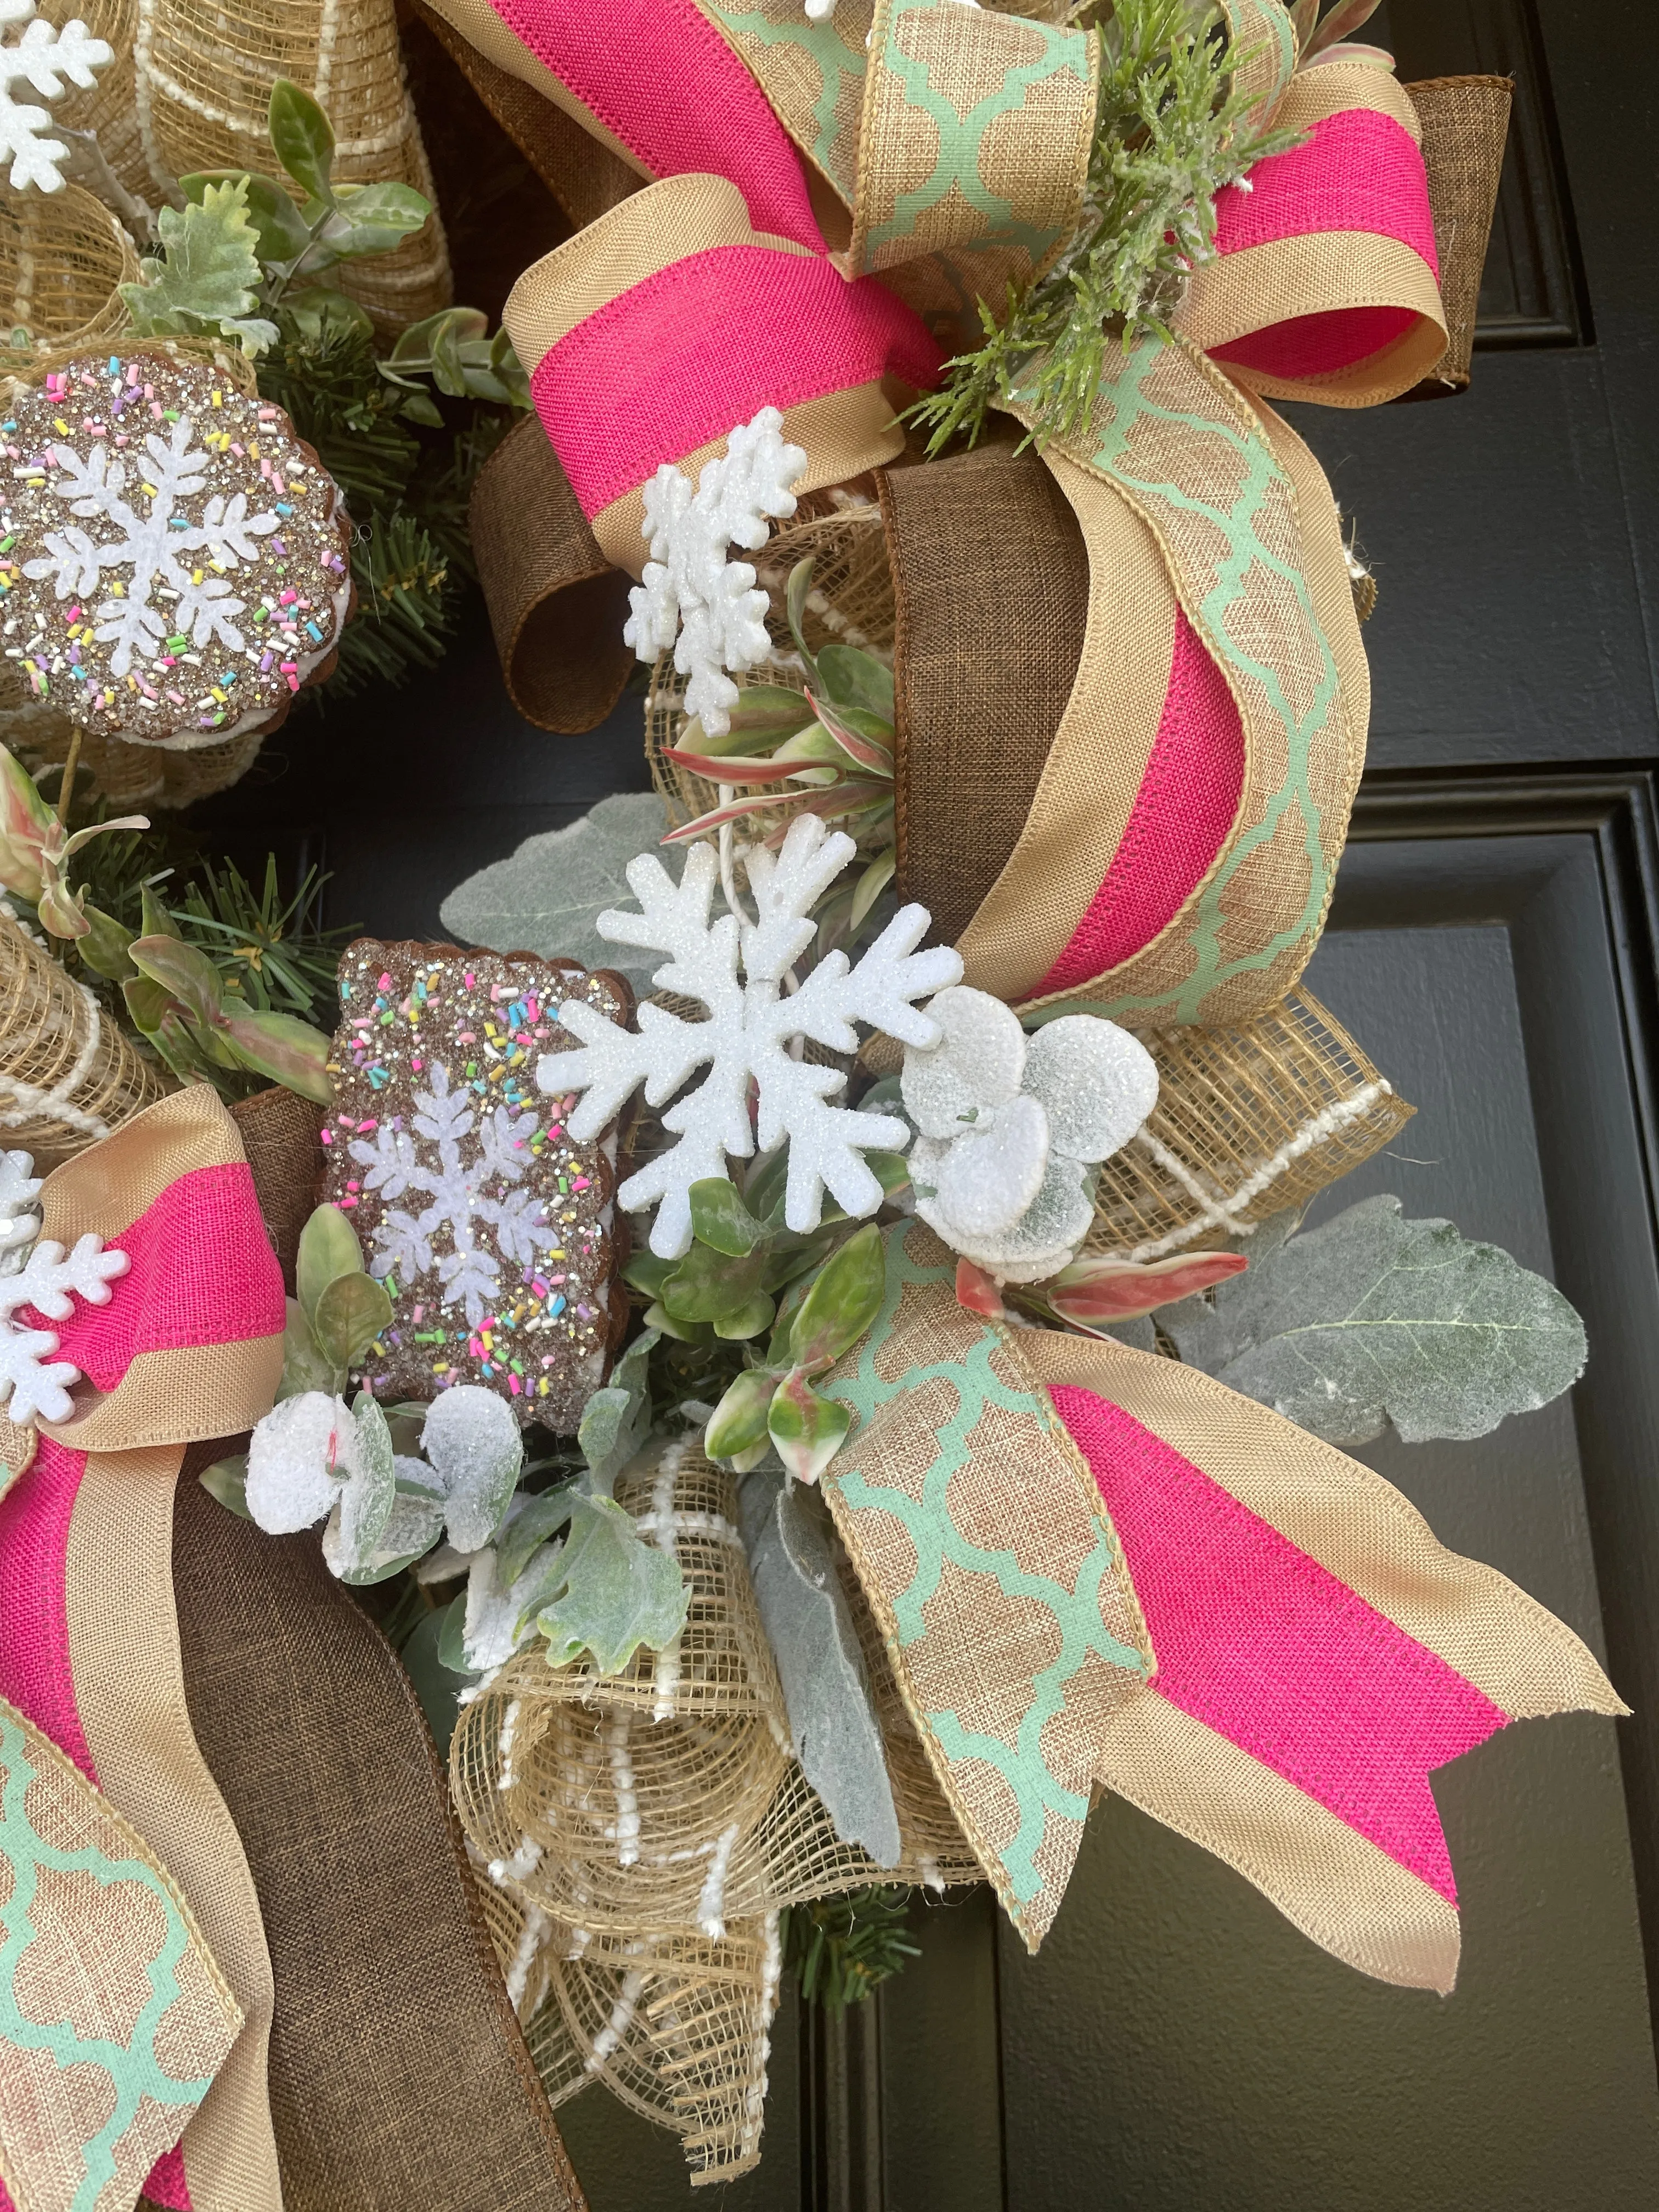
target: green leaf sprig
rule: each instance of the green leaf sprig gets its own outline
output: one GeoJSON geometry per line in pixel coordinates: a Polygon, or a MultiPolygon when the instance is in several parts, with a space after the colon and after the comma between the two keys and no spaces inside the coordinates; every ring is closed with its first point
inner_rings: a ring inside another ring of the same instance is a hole
{"type": "MultiPolygon", "coordinates": [[[[765,1353],[744,1367],[729,1386],[708,1424],[703,1446],[709,1457],[742,1473],[758,1465],[769,1449],[775,1450],[786,1471],[799,1482],[816,1483],[849,1431],[850,1416],[842,1404],[823,1396],[813,1385],[866,1334],[880,1307],[884,1288],[884,1249],[881,1230],[873,1221],[857,1230],[811,1273],[799,1276],[781,1301],[765,1353]]],[[[734,1193],[726,1209],[735,1237],[747,1232],[738,1217],[748,1212],[734,1193]]],[[[696,1222],[699,1194],[719,1186],[700,1182],[690,1192],[696,1222]]],[[[766,1232],[749,1216],[758,1241],[766,1232]]]]}
{"type": "Polygon", "coordinates": [[[1255,163],[1297,143],[1292,133],[1247,130],[1248,98],[1235,81],[1238,58],[1225,46],[1218,9],[1180,0],[1118,0],[1103,29],[1103,58],[1097,120],[1079,229],[1058,262],[1021,296],[1011,288],[1000,317],[980,301],[984,343],[948,363],[944,386],[909,411],[935,454],[958,436],[973,442],[982,434],[988,412],[1018,397],[1038,441],[1077,433],[1090,418],[1109,354],[1148,331],[1164,337],[1192,265],[1213,250],[1216,192],[1243,178],[1255,163]]]}
{"type": "Polygon", "coordinates": [[[385,1287],[365,1272],[359,1240],[348,1216],[337,1206],[325,1204],[314,1209],[301,1235],[296,1261],[296,1300],[290,1301],[284,1339],[284,1369],[278,1401],[313,1389],[340,1395],[351,1370],[359,1365],[392,1319],[392,1304],[385,1287]]]}
{"type": "Polygon", "coordinates": [[[829,893],[821,922],[848,939],[856,934],[894,874],[895,695],[892,672],[869,652],[834,642],[811,652],[802,624],[815,563],[807,557],[792,569],[786,593],[787,617],[808,680],[806,692],[763,684],[741,690],[726,735],[712,737],[696,717],[688,720],[677,746],[664,750],[666,761],[708,781],[734,789],[732,797],[666,834],[664,844],[688,844],[740,820],[759,827],[764,846],[775,850],[799,815],[811,812],[853,836],[872,859],[852,884],[829,893]]]}

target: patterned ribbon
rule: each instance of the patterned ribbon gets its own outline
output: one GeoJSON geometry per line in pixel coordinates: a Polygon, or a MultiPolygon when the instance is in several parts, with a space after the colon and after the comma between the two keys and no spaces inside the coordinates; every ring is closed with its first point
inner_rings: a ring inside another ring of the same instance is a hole
{"type": "Polygon", "coordinates": [[[1113,1788],[1244,1874],[1315,1942],[1368,1973],[1401,1984],[1450,1989],[1460,1945],[1455,1886],[1428,1774],[1516,1718],[1571,1710],[1626,1711],[1579,1638],[1494,1571],[1444,1551],[1407,1500],[1375,1473],[1190,1368],[1103,1340],[985,1325],[957,1305],[951,1255],[919,1224],[890,1234],[886,1304],[868,1338],[825,1384],[857,1419],[823,1486],[883,1630],[909,1709],[965,1834],[1030,1948],[1048,1932],[1068,1881],[1093,1786],[1113,1788]]]}
{"type": "Polygon", "coordinates": [[[36,1817],[29,1766],[76,1798],[88,1837],[114,1869],[109,1887],[89,1856],[72,1881],[13,1824],[0,1835],[15,1899],[25,1881],[53,1899],[52,1973],[24,1923],[8,1928],[12,1972],[0,1998],[0,2168],[20,2212],[131,2206],[142,2186],[154,2203],[201,2212],[280,2212],[282,2198],[264,2072],[273,1994],[257,1898],[235,1828],[196,1744],[186,1709],[172,1588],[173,1493],[185,1443],[244,1431],[270,1408],[282,1370],[283,1285],[234,1124],[211,1091],[200,1085],[171,1096],[49,1176],[42,1194],[43,1234],[67,1246],[93,1231],[132,1261],[105,1307],[80,1306],[58,1327],[64,1353],[87,1377],[70,1421],[9,1434],[15,1478],[0,1504],[0,1692],[19,1715],[13,1735],[0,1715],[0,1754],[35,1834],[66,1850],[65,1832],[36,1817]],[[30,2102],[20,2016],[39,2024],[55,2059],[58,2102],[30,2102]],[[156,1999],[133,2010],[128,1983],[149,1971],[156,1999]],[[94,1982],[123,2022],[118,2034],[86,1999],[94,1982]],[[129,2109],[142,2118],[112,2140],[109,2113],[129,2109]],[[42,1764],[36,1729],[66,1756],[42,1764]],[[113,1820],[131,1824],[121,1853],[109,1839],[113,1820]],[[86,1964],[116,1958],[106,1985],[86,1964]]]}
{"type": "MultiPolygon", "coordinates": [[[[550,436],[603,547],[625,567],[641,565],[635,493],[665,459],[694,465],[763,404],[812,410],[785,428],[809,453],[808,489],[893,457],[901,444],[883,388],[932,385],[945,347],[977,343],[980,301],[994,311],[1050,264],[1078,224],[1095,126],[1099,36],[941,0],[843,0],[829,21],[811,22],[794,0],[630,0],[600,27],[576,0],[434,0],[437,11],[493,64],[538,88],[655,189],[611,210],[524,276],[507,315],[550,436]]],[[[1218,204],[1218,257],[1198,273],[1185,319],[1190,334],[1261,389],[1361,404],[1406,388],[1443,348],[1427,190],[1411,105],[1385,71],[1348,64],[1294,72],[1295,36],[1279,0],[1234,0],[1234,34],[1255,83],[1257,121],[1311,134],[1218,204]]]]}
{"type": "MultiPolygon", "coordinates": [[[[1292,985],[1319,934],[1363,753],[1370,695],[1333,498],[1316,463],[1259,396],[1373,404],[1417,384],[1446,346],[1433,218],[1415,111],[1388,70],[1340,57],[1298,69],[1295,29],[1280,0],[1229,0],[1231,25],[1253,125],[1303,134],[1218,200],[1216,253],[1194,272],[1173,348],[1143,342],[1115,362],[1086,434],[1044,450],[1079,518],[1092,570],[1089,633],[1073,697],[1021,841],[961,943],[970,981],[1024,1006],[1092,1006],[1131,1023],[1245,1020],[1292,985]]],[[[634,0],[599,33],[576,0],[433,0],[493,67],[536,88],[647,182],[519,280],[506,317],[551,442],[604,558],[639,574],[643,487],[666,460],[694,475],[764,404],[809,457],[800,490],[844,481],[899,453],[895,399],[937,379],[942,350],[976,343],[981,302],[994,310],[1053,263],[1081,213],[1101,62],[1097,36],[943,0],[842,0],[830,20],[811,22],[796,0],[634,0]]],[[[574,546],[547,572],[575,578],[591,556],[574,546]]],[[[592,721],[552,707],[552,726],[592,721]]]]}

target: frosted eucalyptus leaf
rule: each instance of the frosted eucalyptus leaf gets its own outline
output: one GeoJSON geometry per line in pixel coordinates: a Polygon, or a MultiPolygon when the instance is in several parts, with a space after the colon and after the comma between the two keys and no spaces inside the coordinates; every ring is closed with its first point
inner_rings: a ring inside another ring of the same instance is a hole
{"type": "Polygon", "coordinates": [[[535,1626],[549,1640],[548,1663],[565,1666],[588,1650],[601,1674],[617,1674],[641,1645],[658,1650],[680,1633],[689,1607],[689,1595],[676,1557],[640,1540],[630,1516],[608,1498],[574,1499],[570,1533],[556,1558],[557,1589],[537,1613],[535,1626]]]}
{"type": "Polygon", "coordinates": [[[429,1408],[422,1431],[422,1447],[443,1489],[449,1539],[465,1554],[480,1550],[492,1538],[507,1509],[523,1467],[523,1443],[517,1420],[503,1398],[477,1384],[457,1384],[442,1392],[429,1408]]]}
{"type": "Polygon", "coordinates": [[[902,1843],[883,1744],[858,1639],[836,1570],[827,1513],[814,1494],[763,1474],[751,1474],[739,1486],[739,1515],[758,1607],[778,1666],[796,1755],[844,1842],[861,1846],[881,1868],[897,1864],[902,1843]]]}
{"type": "Polygon", "coordinates": [[[371,1569],[396,1504],[396,1479],[392,1437],[384,1413],[368,1393],[360,1391],[351,1407],[355,1434],[349,1450],[341,1454],[340,1464],[349,1471],[331,1510],[323,1541],[325,1559],[331,1571],[342,1579],[357,1577],[371,1569]]]}
{"type": "Polygon", "coordinates": [[[325,1561],[341,1582],[357,1588],[387,1580],[420,1559],[436,1540],[443,1528],[441,1502],[401,1491],[394,1496],[392,1511],[377,1540],[366,1554],[359,1553],[354,1564],[344,1564],[336,1529],[341,1510],[338,1507],[325,1531],[323,1547],[325,1561]]]}
{"type": "Polygon", "coordinates": [[[1447,1220],[1405,1221],[1395,1196],[1370,1198],[1252,1262],[1249,1272],[1217,1287],[1209,1304],[1194,1299],[1159,1316],[1182,1358],[1334,1443],[1365,1443],[1391,1422],[1403,1440],[1468,1439],[1488,1433],[1509,1413],[1540,1407],[1567,1389],[1583,1370],[1586,1351],[1583,1324],[1555,1287],[1491,1244],[1465,1242],[1447,1220]]]}
{"type": "Polygon", "coordinates": [[[589,1397],[578,1428],[577,1441],[598,1488],[608,1492],[617,1472],[640,1450],[650,1430],[650,1403],[647,1369],[650,1352],[659,1340],[659,1332],[650,1328],[631,1345],[613,1370],[611,1383],[589,1397]]]}
{"type": "Polygon", "coordinates": [[[663,956],[651,950],[620,945],[599,937],[594,925],[601,910],[630,905],[634,897],[624,874],[628,862],[641,854],[656,851],[668,822],[663,802],[652,793],[627,793],[606,798],[573,823],[524,841],[513,855],[474,874],[452,890],[441,906],[443,924],[460,941],[503,951],[524,950],[545,957],[567,954],[591,969],[617,969],[647,988],[663,956]]]}

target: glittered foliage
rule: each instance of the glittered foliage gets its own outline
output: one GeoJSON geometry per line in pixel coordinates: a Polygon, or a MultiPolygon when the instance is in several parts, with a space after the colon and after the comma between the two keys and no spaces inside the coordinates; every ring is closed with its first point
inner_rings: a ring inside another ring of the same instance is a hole
{"type": "Polygon", "coordinates": [[[1399,1198],[1379,1194],[1254,1258],[1248,1272],[1159,1316],[1181,1358],[1334,1443],[1366,1443],[1391,1424],[1405,1442],[1481,1437],[1511,1413],[1536,1409],[1565,1391],[1583,1370],[1586,1354],[1583,1324],[1555,1286],[1493,1245],[1464,1240],[1449,1221],[1403,1219],[1399,1198]]]}

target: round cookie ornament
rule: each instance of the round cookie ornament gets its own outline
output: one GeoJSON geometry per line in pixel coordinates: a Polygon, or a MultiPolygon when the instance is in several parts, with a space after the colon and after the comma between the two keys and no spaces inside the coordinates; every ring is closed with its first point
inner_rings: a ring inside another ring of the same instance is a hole
{"type": "Polygon", "coordinates": [[[281,409],[245,393],[212,367],[150,355],[80,357],[15,397],[0,429],[9,475],[0,507],[0,641],[40,701],[49,701],[90,733],[180,750],[216,744],[278,724],[300,689],[329,674],[350,605],[349,525],[337,487],[281,409]]]}

